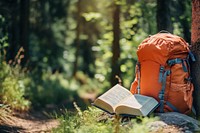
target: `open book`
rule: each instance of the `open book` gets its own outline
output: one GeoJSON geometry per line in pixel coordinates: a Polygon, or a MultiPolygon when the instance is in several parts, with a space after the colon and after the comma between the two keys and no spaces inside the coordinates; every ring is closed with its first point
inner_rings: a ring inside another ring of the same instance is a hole
{"type": "Polygon", "coordinates": [[[134,94],[134,96],[130,91],[118,84],[114,86],[109,90],[103,94],[94,101],[93,105],[111,114],[128,115],[142,116],[146,116],[156,109],[157,108],[159,104],[158,103],[154,98],[138,94],[134,94]]]}

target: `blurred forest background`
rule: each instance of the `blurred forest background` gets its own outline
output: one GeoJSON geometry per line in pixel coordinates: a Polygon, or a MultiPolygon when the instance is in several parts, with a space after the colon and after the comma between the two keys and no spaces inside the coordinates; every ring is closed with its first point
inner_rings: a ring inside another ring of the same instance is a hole
{"type": "Polygon", "coordinates": [[[162,30],[166,30],[182,37],[190,44],[191,28],[191,0],[1,0],[0,3],[0,95],[0,106],[5,108],[8,106],[13,109],[20,110],[26,110],[32,107],[36,108],[60,106],[60,107],[73,108],[73,100],[82,108],[84,108],[91,103],[89,102],[119,81],[115,77],[117,74],[122,80],[123,87],[129,88],[134,78],[135,66],[137,59],[136,51],[139,44],[143,39],[162,30]]]}

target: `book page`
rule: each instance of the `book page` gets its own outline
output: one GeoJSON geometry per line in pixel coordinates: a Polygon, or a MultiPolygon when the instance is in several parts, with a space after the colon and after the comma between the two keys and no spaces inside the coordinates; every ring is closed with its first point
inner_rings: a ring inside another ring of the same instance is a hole
{"type": "Polygon", "coordinates": [[[151,99],[144,105],[143,106],[141,109],[141,110],[143,113],[144,114],[148,114],[153,111],[157,108],[159,104],[157,100],[153,99],[151,99]]]}
{"type": "Polygon", "coordinates": [[[149,114],[148,113],[152,111],[156,106],[157,108],[158,103],[154,98],[142,95],[136,94],[135,95],[131,95],[133,96],[127,98],[123,101],[119,103],[116,109],[116,113],[121,114],[126,114],[137,115],[141,115],[145,116],[149,114]]]}
{"type": "Polygon", "coordinates": [[[112,114],[116,113],[114,112],[114,108],[107,103],[103,101],[100,99],[96,99],[93,105],[102,110],[111,114],[112,114]]]}
{"type": "Polygon", "coordinates": [[[135,108],[135,109],[139,109],[142,107],[142,103],[143,105],[145,101],[143,98],[141,101],[140,97],[138,100],[137,97],[134,95],[132,95],[132,96],[125,99],[118,104],[118,106],[123,105],[135,108]]]}
{"type": "Polygon", "coordinates": [[[113,108],[121,101],[127,97],[133,94],[125,88],[117,84],[118,85],[116,85],[109,90],[98,98],[99,99],[107,103],[113,107],[113,108]]]}

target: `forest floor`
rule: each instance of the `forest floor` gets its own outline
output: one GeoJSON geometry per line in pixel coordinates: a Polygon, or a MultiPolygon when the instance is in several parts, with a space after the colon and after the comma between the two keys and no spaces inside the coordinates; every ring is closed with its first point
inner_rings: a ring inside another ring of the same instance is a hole
{"type": "MultiPolygon", "coordinates": [[[[0,133],[46,133],[51,132],[53,128],[55,128],[59,126],[59,120],[55,119],[54,119],[48,115],[49,114],[43,111],[32,111],[28,113],[24,113],[16,112],[11,116],[7,119],[3,121],[0,121],[0,133]]],[[[175,113],[171,112],[173,113],[169,113],[157,114],[160,118],[160,120],[147,124],[150,128],[150,133],[187,133],[200,132],[199,127],[199,122],[196,120],[188,116],[181,114],[175,113]],[[196,132],[195,129],[199,129],[196,132]]]]}
{"type": "Polygon", "coordinates": [[[59,123],[59,121],[50,117],[46,116],[44,112],[40,112],[32,111],[33,112],[25,113],[14,112],[12,116],[9,116],[9,118],[3,121],[0,121],[0,132],[3,133],[46,133],[51,132],[52,129],[58,127],[59,123]]]}

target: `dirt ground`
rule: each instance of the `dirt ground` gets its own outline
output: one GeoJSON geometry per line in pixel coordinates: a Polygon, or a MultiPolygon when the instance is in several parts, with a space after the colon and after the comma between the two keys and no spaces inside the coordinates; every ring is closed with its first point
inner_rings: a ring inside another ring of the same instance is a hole
{"type": "MultiPolygon", "coordinates": [[[[50,119],[46,116],[40,112],[33,112],[31,113],[16,113],[8,119],[0,124],[0,133],[46,133],[51,132],[52,129],[57,127],[59,125],[59,121],[54,119],[50,119]]],[[[179,128],[175,126],[171,126],[164,124],[161,122],[156,122],[156,124],[154,123],[151,125],[152,129],[153,130],[149,133],[183,133],[179,128]]]]}
{"type": "Polygon", "coordinates": [[[3,121],[0,122],[0,133],[46,133],[50,132],[53,128],[55,128],[59,125],[59,121],[55,119],[52,119],[46,116],[44,113],[40,112],[22,113],[18,113],[20,112],[16,113],[15,113],[7,119],[3,121]]]}

